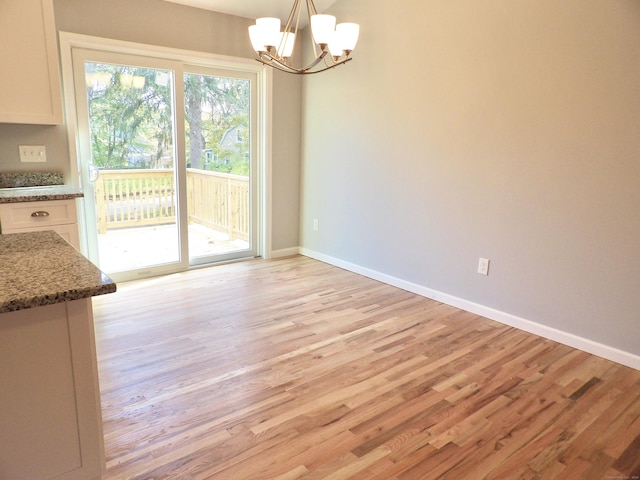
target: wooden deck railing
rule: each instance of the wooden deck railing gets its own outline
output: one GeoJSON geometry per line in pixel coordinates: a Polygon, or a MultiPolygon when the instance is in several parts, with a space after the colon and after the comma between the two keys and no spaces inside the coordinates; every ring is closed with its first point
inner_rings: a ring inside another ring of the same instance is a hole
{"type": "MultiPolygon", "coordinates": [[[[94,186],[95,190],[98,228],[99,233],[105,233],[111,229],[175,223],[176,207],[176,197],[173,170],[166,170],[101,170],[94,186]]],[[[249,240],[249,183],[247,177],[192,169],[187,169],[187,206],[189,223],[197,223],[228,234],[230,239],[249,240]]]]}
{"type": "Polygon", "coordinates": [[[248,177],[193,169],[187,169],[187,195],[188,217],[190,223],[197,223],[228,234],[230,239],[236,239],[249,240],[249,186],[248,177]]]}

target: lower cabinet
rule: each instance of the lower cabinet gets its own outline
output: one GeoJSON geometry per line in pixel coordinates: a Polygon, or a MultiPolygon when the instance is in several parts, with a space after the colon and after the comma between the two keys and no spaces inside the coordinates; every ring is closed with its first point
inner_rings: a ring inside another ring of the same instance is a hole
{"type": "Polygon", "coordinates": [[[100,478],[105,462],[91,298],[72,301],[0,314],[0,478],[4,480],[25,479],[87,480],[100,478]]]}
{"type": "Polygon", "coordinates": [[[0,204],[0,222],[2,229],[2,233],[18,233],[47,230],[54,230],[78,250],[80,250],[80,244],[77,220],[76,199],[67,200],[51,200],[35,202],[23,202],[0,204]]]}

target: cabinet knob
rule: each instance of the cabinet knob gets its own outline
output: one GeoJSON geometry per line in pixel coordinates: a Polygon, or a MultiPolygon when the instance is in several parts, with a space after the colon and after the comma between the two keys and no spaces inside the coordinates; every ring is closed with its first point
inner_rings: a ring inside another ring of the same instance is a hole
{"type": "Polygon", "coordinates": [[[32,217],[47,217],[50,215],[49,212],[45,211],[36,211],[31,214],[32,217]]]}

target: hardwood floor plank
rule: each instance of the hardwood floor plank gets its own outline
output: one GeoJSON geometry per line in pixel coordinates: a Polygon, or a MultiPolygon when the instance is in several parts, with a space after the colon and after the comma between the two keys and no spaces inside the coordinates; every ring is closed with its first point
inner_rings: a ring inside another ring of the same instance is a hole
{"type": "Polygon", "coordinates": [[[608,475],[631,477],[640,474],[640,372],[302,256],[270,261],[259,260],[229,264],[120,285],[117,294],[94,299],[107,466],[105,479],[311,480],[316,479],[408,480],[453,479],[601,479],[608,475]]]}
{"type": "Polygon", "coordinates": [[[621,472],[631,472],[632,475],[637,475],[640,471],[640,434],[632,441],[622,455],[616,459],[612,466],[617,470],[621,472]]]}

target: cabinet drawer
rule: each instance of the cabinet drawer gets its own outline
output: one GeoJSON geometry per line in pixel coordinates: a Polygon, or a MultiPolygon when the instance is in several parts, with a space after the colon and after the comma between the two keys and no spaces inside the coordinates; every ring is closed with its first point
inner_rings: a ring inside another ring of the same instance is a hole
{"type": "Polygon", "coordinates": [[[53,200],[41,202],[30,202],[6,204],[0,204],[0,220],[3,231],[7,230],[37,227],[44,229],[49,226],[77,223],[77,215],[76,211],[75,200],[53,200]]]}

